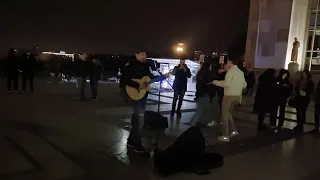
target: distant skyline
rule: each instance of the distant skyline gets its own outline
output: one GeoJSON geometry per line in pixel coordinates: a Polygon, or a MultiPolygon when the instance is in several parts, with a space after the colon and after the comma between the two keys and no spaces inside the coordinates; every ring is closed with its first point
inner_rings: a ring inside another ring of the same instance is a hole
{"type": "Polygon", "coordinates": [[[0,21],[2,25],[0,29],[1,36],[0,49],[0,54],[5,53],[9,47],[19,48],[25,49],[39,46],[42,49],[57,51],[76,52],[87,52],[131,54],[136,51],[143,49],[150,52],[155,52],[160,54],[170,52],[174,44],[178,42],[184,42],[192,50],[214,51],[218,44],[220,49],[225,51],[235,38],[247,28],[249,5],[250,0],[209,0],[187,1],[178,0],[153,2],[145,0],[126,1],[122,0],[112,0],[108,1],[98,0],[93,0],[84,2],[69,0],[70,1],[54,0],[31,0],[27,1],[21,0],[2,0],[0,3],[0,21]]]}

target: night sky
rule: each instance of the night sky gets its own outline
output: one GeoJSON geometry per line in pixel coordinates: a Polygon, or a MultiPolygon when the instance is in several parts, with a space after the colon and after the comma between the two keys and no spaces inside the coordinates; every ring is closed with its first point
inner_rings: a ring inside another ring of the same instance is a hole
{"type": "Polygon", "coordinates": [[[57,51],[61,50],[69,52],[92,52],[115,53],[131,53],[138,49],[144,49],[151,52],[164,53],[170,51],[173,45],[177,42],[184,42],[189,45],[189,49],[196,49],[208,51],[213,51],[218,44],[221,49],[226,49],[239,33],[241,33],[247,26],[249,6],[249,0],[199,0],[195,1],[175,0],[164,0],[160,1],[142,0],[87,0],[84,2],[70,0],[1,0],[0,5],[0,29],[1,33],[0,38],[0,53],[6,52],[8,47],[23,48],[30,48],[38,46],[42,49],[52,50],[57,51]]]}

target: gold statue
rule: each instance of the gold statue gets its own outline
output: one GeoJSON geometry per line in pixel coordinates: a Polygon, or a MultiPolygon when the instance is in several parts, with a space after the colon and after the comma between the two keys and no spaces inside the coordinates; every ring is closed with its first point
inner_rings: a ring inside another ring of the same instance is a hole
{"type": "Polygon", "coordinates": [[[294,40],[296,41],[294,41],[292,50],[291,59],[292,62],[297,62],[298,52],[299,46],[300,48],[300,43],[295,36],[294,40]]]}

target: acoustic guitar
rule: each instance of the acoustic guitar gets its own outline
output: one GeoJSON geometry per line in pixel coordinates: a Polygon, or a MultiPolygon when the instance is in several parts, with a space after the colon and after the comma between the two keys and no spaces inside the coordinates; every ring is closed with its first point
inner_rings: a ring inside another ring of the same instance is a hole
{"type": "MultiPolygon", "coordinates": [[[[165,79],[166,79],[165,75],[161,75],[157,77],[153,79],[152,80],[149,76],[145,76],[140,79],[132,79],[132,81],[136,82],[140,85],[139,89],[138,89],[134,87],[126,86],[126,91],[128,95],[132,100],[137,100],[135,101],[142,99],[148,91],[152,91],[151,90],[150,84],[155,83],[153,82],[161,81],[165,79]],[[142,87],[144,88],[141,88],[142,87]]],[[[170,69],[169,74],[173,74],[174,72],[175,71],[171,70],[170,69]]]]}
{"type": "Polygon", "coordinates": [[[156,78],[152,79],[148,76],[145,76],[140,79],[132,79],[132,80],[140,85],[139,89],[138,89],[134,87],[126,86],[126,91],[128,95],[132,100],[137,100],[135,101],[142,99],[148,91],[151,91],[150,83],[151,85],[154,82],[159,81],[165,79],[165,76],[160,76],[156,78]],[[144,88],[141,88],[142,87],[144,88]]]}

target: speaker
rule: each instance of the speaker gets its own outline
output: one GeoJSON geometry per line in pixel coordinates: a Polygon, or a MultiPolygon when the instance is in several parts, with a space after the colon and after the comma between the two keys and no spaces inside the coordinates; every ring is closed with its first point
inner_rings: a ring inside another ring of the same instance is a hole
{"type": "Polygon", "coordinates": [[[157,131],[163,130],[167,128],[168,128],[168,118],[163,116],[156,112],[152,111],[146,111],[144,115],[144,124],[143,128],[145,129],[149,129],[157,131]]]}

